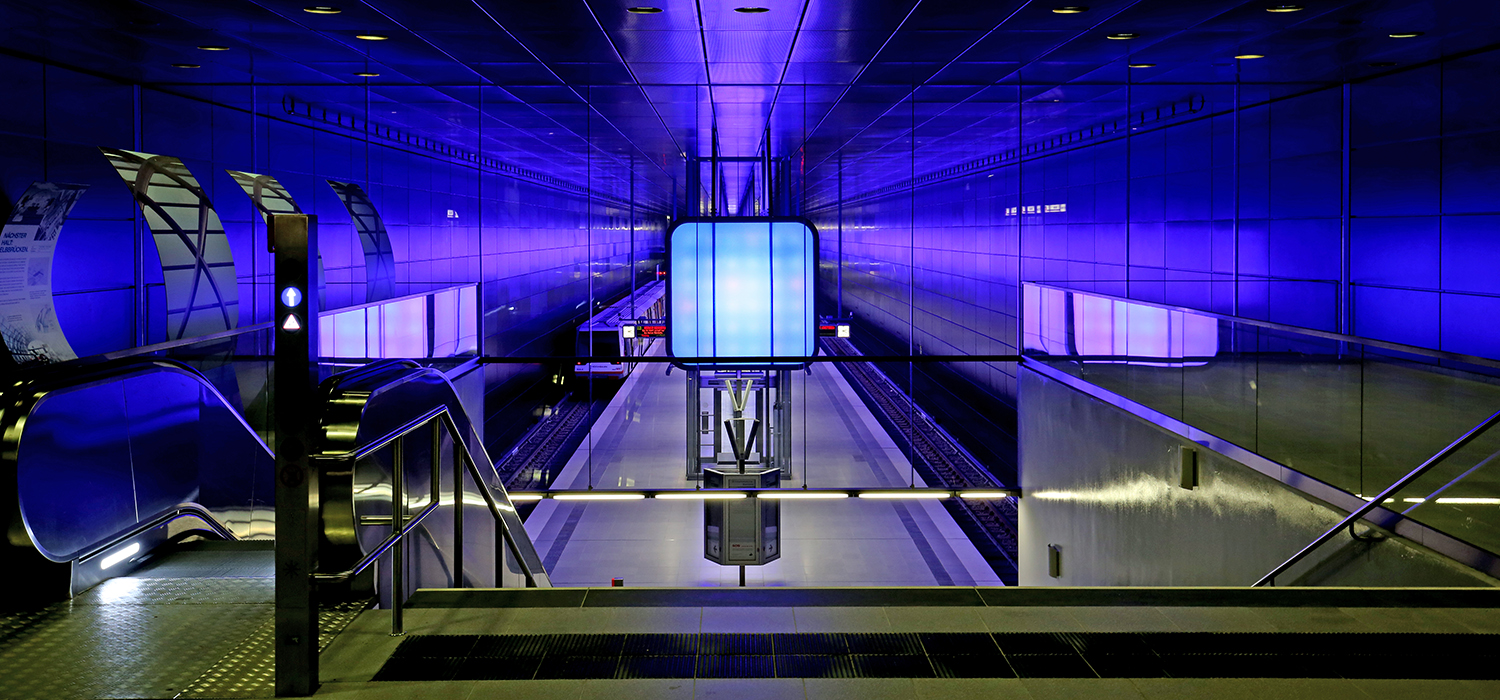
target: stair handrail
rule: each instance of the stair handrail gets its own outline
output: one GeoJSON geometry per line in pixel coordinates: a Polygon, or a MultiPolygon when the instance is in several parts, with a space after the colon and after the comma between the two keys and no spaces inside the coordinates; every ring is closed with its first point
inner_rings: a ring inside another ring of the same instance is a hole
{"type": "Polygon", "coordinates": [[[347,570],[336,572],[317,572],[310,576],[316,582],[344,582],[361,573],[389,552],[393,559],[391,570],[392,636],[404,635],[402,544],[421,522],[441,505],[438,460],[441,454],[441,436],[444,428],[453,439],[455,467],[453,580],[455,587],[461,587],[463,578],[463,514],[464,492],[462,474],[466,471],[473,477],[503,539],[521,569],[527,587],[537,587],[537,575],[522,555],[502,512],[502,507],[491,493],[470,452],[464,433],[460,431],[446,405],[440,405],[356,449],[339,453],[316,455],[311,460],[325,464],[352,463],[388,446],[393,447],[391,506],[392,532],[378,545],[347,570]],[[430,503],[414,515],[406,514],[405,463],[404,441],[407,436],[429,426],[432,434],[432,462],[429,474],[430,503]]]}
{"type": "Polygon", "coordinates": [[[1321,535],[1284,562],[1273,569],[1254,583],[1252,587],[1267,585],[1274,586],[1276,577],[1299,562],[1318,548],[1330,540],[1346,527],[1350,528],[1367,514],[1384,503],[1386,499],[1405,488],[1408,484],[1420,477],[1447,458],[1472,442],[1485,432],[1500,422],[1500,411],[1497,411],[1444,448],[1367,502],[1326,532],[1321,535]]]}

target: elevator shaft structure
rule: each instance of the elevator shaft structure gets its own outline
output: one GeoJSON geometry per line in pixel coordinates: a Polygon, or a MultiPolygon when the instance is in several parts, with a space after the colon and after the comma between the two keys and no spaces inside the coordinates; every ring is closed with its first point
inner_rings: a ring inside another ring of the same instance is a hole
{"type": "Polygon", "coordinates": [[[762,469],[778,469],[782,481],[794,478],[791,454],[792,396],[792,370],[724,370],[687,370],[687,433],[686,478],[691,481],[702,481],[704,468],[743,464],[762,469]],[[743,455],[736,455],[730,425],[742,435],[750,436],[743,455]],[[753,434],[751,426],[760,426],[753,434]]]}

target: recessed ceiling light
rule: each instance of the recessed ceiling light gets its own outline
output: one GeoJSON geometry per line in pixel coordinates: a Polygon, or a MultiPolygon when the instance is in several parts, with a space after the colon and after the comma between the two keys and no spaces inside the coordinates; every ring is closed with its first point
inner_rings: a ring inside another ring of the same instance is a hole
{"type": "Polygon", "coordinates": [[[1422,36],[1425,32],[1400,32],[1388,34],[1390,38],[1412,38],[1422,36]]]}
{"type": "Polygon", "coordinates": [[[1152,63],[1132,63],[1127,65],[1130,68],[1149,68],[1156,67],[1156,64],[1152,63]]]}
{"type": "Polygon", "coordinates": [[[370,41],[381,41],[389,39],[389,36],[380,34],[363,33],[355,35],[355,38],[370,41]]]}
{"type": "Polygon", "coordinates": [[[304,8],[304,12],[327,15],[338,14],[342,12],[341,8],[330,6],[311,6],[304,8]]]}
{"type": "Polygon", "coordinates": [[[352,75],[359,77],[377,77],[381,74],[374,72],[357,72],[352,75]]]}
{"type": "Polygon", "coordinates": [[[1088,11],[1089,8],[1085,6],[1063,6],[1052,9],[1052,12],[1058,14],[1076,14],[1088,11]]]}
{"type": "Polygon", "coordinates": [[[1107,39],[1116,40],[1126,40],[1138,38],[1140,34],[1134,33],[1111,33],[1106,36],[1107,39]]]}
{"type": "Polygon", "coordinates": [[[201,65],[197,64],[185,63],[175,63],[171,66],[176,68],[191,69],[201,68],[201,65]]]}
{"type": "Polygon", "coordinates": [[[197,47],[198,49],[206,51],[226,51],[231,50],[226,46],[206,45],[202,45],[197,47]]]}
{"type": "Polygon", "coordinates": [[[737,7],[734,11],[738,13],[749,14],[757,14],[769,12],[769,8],[763,7],[737,7]]]}
{"type": "Polygon", "coordinates": [[[646,6],[639,6],[627,8],[627,12],[638,14],[654,14],[662,12],[661,8],[646,6]]]}
{"type": "Polygon", "coordinates": [[[1302,6],[1293,4],[1280,4],[1267,7],[1265,11],[1273,13],[1285,13],[1301,11],[1304,9],[1302,6]]]}
{"type": "Polygon", "coordinates": [[[1235,59],[1244,60],[1250,60],[1264,58],[1264,55],[1256,54],[1242,54],[1234,56],[1235,59]]]}

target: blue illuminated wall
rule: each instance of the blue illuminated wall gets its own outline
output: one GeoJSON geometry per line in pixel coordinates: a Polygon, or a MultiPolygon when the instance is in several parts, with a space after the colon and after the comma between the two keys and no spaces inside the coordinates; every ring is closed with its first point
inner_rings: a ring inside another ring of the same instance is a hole
{"type": "MultiPolygon", "coordinates": [[[[1235,86],[1231,80],[1208,85],[1140,86],[1119,90],[1120,103],[1084,118],[1047,120],[1051,93],[1018,106],[1023,127],[1018,133],[987,123],[954,135],[917,131],[913,164],[945,142],[971,140],[974,156],[1042,143],[1048,136],[1194,96],[1205,99],[1201,113],[1142,127],[1125,137],[1038,150],[1006,165],[865,199],[858,195],[881,183],[845,181],[848,201],[809,212],[821,231],[824,289],[835,290],[842,246],[843,303],[855,315],[867,351],[983,353],[1016,353],[1018,280],[1048,281],[1069,287],[1483,356],[1500,357],[1500,276],[1500,100],[1493,89],[1500,53],[1491,50],[1344,86],[1235,86]]],[[[1013,437],[1014,367],[1002,363],[887,368],[899,383],[913,375],[919,399],[974,451],[1001,445],[992,455],[998,465],[1013,437]]],[[[923,171],[903,167],[893,180],[923,171]]]]}
{"type": "MultiPolygon", "coordinates": [[[[365,261],[347,212],[325,179],[356,182],[367,192],[387,225],[395,255],[397,295],[463,283],[481,282],[482,346],[486,354],[552,354],[555,335],[568,333],[591,299],[608,301],[627,287],[633,260],[638,273],[647,276],[662,259],[664,219],[630,206],[479,170],[472,164],[417,150],[405,150],[276,114],[279,104],[261,105],[259,116],[248,112],[254,94],[247,88],[211,88],[201,100],[126,84],[14,57],[0,56],[8,105],[0,114],[0,208],[5,211],[34,179],[90,184],[62,231],[54,269],[58,317],[77,353],[85,356],[163,340],[164,301],[160,267],[136,205],[97,147],[104,146],[179,156],[203,184],[229,235],[240,283],[241,325],[268,320],[271,274],[263,221],[225,168],[275,175],[307,213],[318,215],[330,309],[365,302],[365,261]]],[[[489,365],[492,412],[523,390],[505,379],[531,380],[539,367],[489,365]]]]}

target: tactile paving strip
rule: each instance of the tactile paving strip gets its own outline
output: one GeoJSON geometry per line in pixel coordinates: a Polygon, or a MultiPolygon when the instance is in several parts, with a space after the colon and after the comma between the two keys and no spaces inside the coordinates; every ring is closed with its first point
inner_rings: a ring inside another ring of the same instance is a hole
{"type": "Polygon", "coordinates": [[[1446,634],[1009,633],[926,633],[918,634],[792,634],[437,635],[408,637],[374,680],[688,678],[1101,678],[1219,677],[1500,679],[1500,635],[1446,634]]]}

